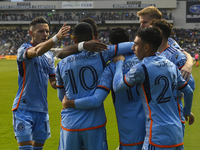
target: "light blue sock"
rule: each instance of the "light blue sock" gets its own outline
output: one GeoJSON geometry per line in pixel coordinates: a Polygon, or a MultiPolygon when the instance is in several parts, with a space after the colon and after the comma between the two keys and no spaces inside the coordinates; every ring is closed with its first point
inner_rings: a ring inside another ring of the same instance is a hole
{"type": "Polygon", "coordinates": [[[44,148],[42,147],[33,147],[33,150],[42,150],[44,148]]]}
{"type": "Polygon", "coordinates": [[[21,146],[17,147],[20,149],[18,150],[33,150],[33,146],[31,145],[23,145],[25,146],[21,146]]]}

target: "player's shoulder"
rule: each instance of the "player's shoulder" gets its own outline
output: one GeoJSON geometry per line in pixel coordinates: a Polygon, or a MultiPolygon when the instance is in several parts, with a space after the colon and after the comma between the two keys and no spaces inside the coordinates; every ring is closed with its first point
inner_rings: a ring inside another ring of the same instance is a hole
{"type": "Polygon", "coordinates": [[[19,48],[19,50],[25,49],[25,50],[30,47],[32,47],[34,46],[30,43],[32,42],[26,42],[22,44],[19,48]]]}
{"type": "Polygon", "coordinates": [[[177,42],[172,38],[168,38],[168,43],[177,42]]]}
{"type": "Polygon", "coordinates": [[[166,52],[167,50],[167,52],[172,54],[181,52],[181,51],[174,47],[171,46],[167,47],[166,52]]]}
{"type": "Polygon", "coordinates": [[[159,65],[164,63],[168,63],[168,60],[170,62],[168,57],[165,56],[167,55],[161,55],[159,52],[154,55],[156,56],[147,57],[146,59],[142,59],[145,61],[142,61],[144,65],[154,66],[154,65],[158,66],[156,65],[160,66],[159,65]]]}
{"type": "Polygon", "coordinates": [[[171,47],[175,47],[177,49],[181,50],[182,49],[176,41],[172,38],[168,38],[168,43],[171,47]]]}

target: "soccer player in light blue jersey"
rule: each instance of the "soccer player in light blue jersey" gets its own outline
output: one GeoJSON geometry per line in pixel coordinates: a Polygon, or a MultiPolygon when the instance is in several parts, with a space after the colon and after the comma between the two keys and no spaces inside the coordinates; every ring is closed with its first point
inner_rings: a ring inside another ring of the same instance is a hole
{"type": "Polygon", "coordinates": [[[18,83],[19,87],[14,101],[12,109],[13,113],[13,124],[15,136],[18,142],[19,150],[42,150],[43,146],[45,142],[50,136],[50,131],[48,111],[47,100],[47,91],[48,81],[50,81],[51,86],[56,89],[55,70],[53,55],[49,50],[54,46],[57,41],[62,39],[67,36],[70,29],[70,26],[63,25],[57,34],[52,38],[48,40],[49,34],[49,23],[45,18],[41,17],[36,17],[30,24],[30,29],[29,33],[33,39],[31,41],[26,43],[22,44],[17,53],[18,75],[18,83]]]}
{"type": "Polygon", "coordinates": [[[143,146],[143,150],[183,150],[183,137],[182,126],[177,108],[177,103],[174,97],[177,96],[176,88],[180,90],[186,94],[186,98],[184,100],[186,105],[184,109],[184,114],[187,118],[191,113],[191,108],[193,95],[193,91],[187,83],[182,77],[179,71],[175,65],[165,57],[161,56],[156,52],[162,41],[162,32],[159,28],[151,27],[147,27],[143,29],[139,29],[136,33],[134,41],[133,49],[138,59],[142,61],[131,68],[129,72],[123,75],[123,71],[124,57],[120,56],[113,58],[113,61],[116,62],[116,70],[113,81],[113,88],[115,92],[120,92],[131,87],[137,85],[142,101],[147,120],[146,125],[146,133],[145,140],[143,146]]]}
{"type": "MultiPolygon", "coordinates": [[[[112,94],[113,102],[115,109],[117,119],[120,142],[119,150],[141,150],[146,132],[145,131],[145,116],[143,107],[142,102],[137,89],[136,86],[132,88],[122,92],[116,93],[112,90],[112,94]]],[[[98,85],[95,91],[94,95],[88,97],[80,98],[73,100],[68,100],[67,97],[63,100],[63,107],[65,108],[88,109],[93,109],[101,106],[106,97],[109,93],[112,88],[112,83],[115,72],[115,68],[116,66],[114,62],[110,62],[106,67],[99,80],[98,85]]],[[[109,40],[110,44],[117,44],[121,42],[129,41],[129,35],[127,31],[121,28],[113,28],[109,34],[109,40]]],[[[123,66],[123,74],[127,73],[131,67],[140,62],[135,55],[136,54],[123,54],[126,59],[123,66]]]]}
{"type": "MultiPolygon", "coordinates": [[[[183,67],[187,59],[184,53],[183,53],[177,49],[168,45],[168,38],[170,35],[172,29],[172,25],[165,20],[163,19],[159,20],[153,20],[150,22],[150,26],[154,26],[160,28],[162,31],[163,35],[163,39],[161,44],[159,48],[158,49],[158,53],[159,51],[161,55],[164,56],[176,65],[179,70],[183,67]]],[[[183,109],[183,105],[181,99],[183,97],[181,92],[180,91],[176,91],[178,92],[177,96],[178,104],[178,108],[180,112],[181,121],[183,125],[183,132],[184,134],[185,124],[185,118],[183,114],[184,114],[183,109]]],[[[191,73],[190,78],[188,81],[188,83],[194,92],[195,87],[195,83],[191,73]]],[[[193,124],[194,120],[194,115],[191,113],[189,117],[189,125],[193,124]]],[[[185,98],[185,95],[184,96],[185,98]]]]}
{"type": "MultiPolygon", "coordinates": [[[[105,67],[107,62],[114,56],[118,54],[122,54],[126,53],[131,52],[132,42],[126,42],[121,44],[115,45],[108,45],[108,50],[101,53],[97,52],[89,52],[85,50],[73,55],[71,55],[65,58],[58,63],[56,71],[56,75],[58,91],[58,96],[61,102],[65,94],[70,100],[86,97],[93,94],[98,83],[98,79],[102,73],[105,67]]],[[[102,103],[98,108],[86,110],[76,109],[73,108],[63,109],[61,113],[61,123],[60,140],[59,149],[72,150],[81,150],[83,146],[87,150],[107,150],[106,129],[105,131],[106,119],[104,108],[102,103]]],[[[83,41],[88,41],[94,38],[93,33],[93,29],[91,25],[85,22],[81,22],[74,27],[74,42],[79,43],[83,41]]]]}
{"type": "MultiPolygon", "coordinates": [[[[158,20],[162,19],[162,14],[157,8],[153,6],[148,6],[150,7],[147,7],[137,12],[137,16],[139,17],[140,23],[140,27],[142,28],[149,27],[150,23],[151,20],[154,19],[158,20]]],[[[182,67],[181,72],[182,75],[184,79],[188,79],[188,81],[191,73],[192,73],[193,59],[190,54],[189,54],[186,52],[182,50],[182,52],[186,55],[187,59],[187,60],[184,66],[182,67]]],[[[177,48],[180,47],[176,41],[171,38],[168,39],[168,44],[173,47],[177,48]]]]}

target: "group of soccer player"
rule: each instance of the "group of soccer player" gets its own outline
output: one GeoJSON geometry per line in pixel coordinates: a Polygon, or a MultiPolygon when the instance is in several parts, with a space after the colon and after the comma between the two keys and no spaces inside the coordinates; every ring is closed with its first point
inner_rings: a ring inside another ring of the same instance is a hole
{"type": "Polygon", "coordinates": [[[193,124],[194,120],[194,116],[191,111],[193,94],[195,87],[195,83],[191,74],[193,62],[192,58],[187,52],[183,52],[179,46],[173,39],[169,38],[172,29],[172,25],[162,19],[162,14],[156,7],[146,7],[137,13],[140,20],[140,29],[136,32],[135,37],[133,42],[129,42],[129,35],[126,30],[119,28],[115,28],[110,32],[109,37],[110,45],[106,45],[98,42],[98,29],[94,20],[88,18],[84,19],[74,27],[73,31],[74,37],[74,45],[67,46],[57,55],[62,59],[55,69],[53,55],[48,51],[54,46],[56,42],[65,38],[70,30],[70,26],[64,24],[56,35],[52,38],[48,40],[49,32],[49,23],[42,17],[37,17],[30,24],[30,29],[29,33],[32,38],[31,42],[25,43],[18,49],[17,57],[18,69],[18,80],[19,88],[13,104],[13,123],[15,136],[18,142],[19,150],[42,150],[45,142],[50,136],[49,120],[47,102],[47,93],[48,79],[53,88],[57,89],[58,97],[62,102],[63,108],[61,112],[61,122],[59,150],[108,150],[106,134],[106,117],[103,102],[111,90],[116,115],[119,134],[119,150],[184,150],[183,141],[185,125],[185,119],[189,120],[189,124],[193,124]],[[184,107],[181,100],[184,96],[184,107]]]}

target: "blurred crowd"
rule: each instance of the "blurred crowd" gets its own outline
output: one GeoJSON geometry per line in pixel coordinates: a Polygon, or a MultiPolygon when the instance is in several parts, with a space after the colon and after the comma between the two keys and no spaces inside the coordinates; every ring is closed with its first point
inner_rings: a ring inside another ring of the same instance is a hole
{"type": "MultiPolygon", "coordinates": [[[[19,28],[15,28],[17,29],[0,29],[0,55],[16,55],[17,51],[17,50],[22,44],[23,43],[31,40],[31,38],[28,32],[28,30],[23,30],[19,28]]],[[[184,29],[173,29],[171,36],[174,40],[175,39],[180,46],[194,57],[195,53],[199,53],[200,51],[200,30],[198,29],[190,29],[192,30],[184,29]]],[[[68,45],[74,44],[73,41],[73,35],[70,35],[63,40],[59,42],[54,46],[54,50],[59,50],[68,45]]],[[[100,41],[106,44],[109,44],[109,40],[108,38],[110,29],[109,28],[106,30],[99,30],[99,37],[100,41]]],[[[138,27],[133,26],[135,27],[129,28],[127,30],[130,35],[130,41],[133,41],[134,35],[138,28],[138,27]]],[[[55,27],[50,33],[50,37],[51,37],[57,33],[57,29],[55,27]]],[[[57,51],[53,51],[54,55],[56,56],[57,51]]]]}
{"type": "MultiPolygon", "coordinates": [[[[139,20],[139,19],[136,14],[127,12],[103,12],[98,15],[94,12],[65,12],[64,15],[54,12],[50,13],[34,13],[26,15],[23,13],[0,13],[0,21],[30,21],[34,18],[38,16],[42,16],[46,18],[49,21],[67,21],[65,20],[72,21],[79,21],[83,19],[84,18],[91,18],[95,20],[96,21],[115,20],[139,20]]],[[[163,13],[163,19],[170,20],[174,19],[171,12],[168,14],[163,13]]]]}

